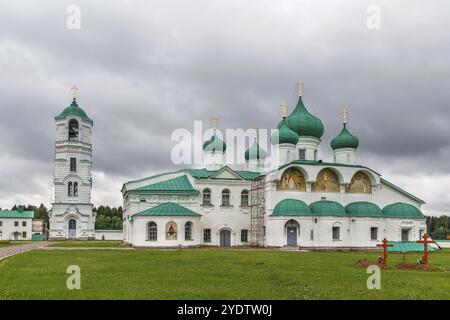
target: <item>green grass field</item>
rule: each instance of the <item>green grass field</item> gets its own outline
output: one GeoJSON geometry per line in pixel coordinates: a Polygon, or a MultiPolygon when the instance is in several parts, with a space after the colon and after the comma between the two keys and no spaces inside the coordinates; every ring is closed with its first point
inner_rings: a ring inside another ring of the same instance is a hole
{"type": "MultiPolygon", "coordinates": [[[[35,250],[8,258],[0,262],[0,299],[424,299],[450,299],[450,272],[433,272],[402,270],[397,269],[382,271],[381,280],[381,290],[367,290],[366,283],[368,276],[365,269],[355,265],[356,261],[365,257],[375,261],[379,253],[373,252],[295,252],[197,249],[185,250],[35,250]],[[68,265],[78,265],[81,269],[81,290],[67,290],[66,285],[68,265]]],[[[430,263],[444,270],[450,270],[450,250],[431,254],[430,263]]],[[[392,254],[389,261],[391,265],[402,262],[403,254],[392,254]]],[[[405,261],[414,262],[420,254],[406,254],[405,261]]]]}
{"type": "Polygon", "coordinates": [[[97,240],[85,241],[70,240],[66,241],[60,242],[50,245],[50,247],[125,247],[122,243],[122,241],[106,240],[97,240]]]}
{"type": "Polygon", "coordinates": [[[20,244],[23,244],[32,243],[32,241],[13,240],[9,241],[0,242],[0,248],[5,247],[12,246],[20,244]]]}

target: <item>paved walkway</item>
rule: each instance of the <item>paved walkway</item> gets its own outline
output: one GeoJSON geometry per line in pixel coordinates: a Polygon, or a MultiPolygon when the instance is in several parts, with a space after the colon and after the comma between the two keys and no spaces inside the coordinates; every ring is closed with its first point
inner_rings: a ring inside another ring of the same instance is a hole
{"type": "Polygon", "coordinates": [[[25,243],[4,247],[0,248],[0,260],[1,260],[10,256],[14,255],[28,251],[39,248],[42,248],[55,243],[45,242],[34,242],[32,243],[25,243]]]}

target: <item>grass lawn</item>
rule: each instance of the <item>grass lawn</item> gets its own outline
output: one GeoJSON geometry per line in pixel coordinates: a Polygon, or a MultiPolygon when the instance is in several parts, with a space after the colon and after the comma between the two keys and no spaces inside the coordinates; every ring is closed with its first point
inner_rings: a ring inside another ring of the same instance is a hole
{"type": "Polygon", "coordinates": [[[31,241],[19,240],[12,240],[8,242],[0,242],[0,248],[5,247],[12,246],[20,244],[35,243],[31,241]]]}
{"type": "Polygon", "coordinates": [[[120,240],[116,241],[112,240],[98,240],[82,241],[72,240],[68,240],[66,241],[60,242],[50,245],[52,247],[125,247],[120,240]]]}
{"type": "MultiPolygon", "coordinates": [[[[355,265],[356,261],[363,258],[374,260],[380,255],[376,252],[295,252],[197,249],[183,250],[99,250],[35,250],[8,258],[0,262],[0,299],[270,299],[450,299],[450,272],[430,272],[393,269],[381,272],[381,290],[367,290],[366,283],[368,276],[365,269],[355,265]],[[78,265],[81,269],[81,290],[67,290],[66,285],[68,265],[78,265]]],[[[450,270],[450,250],[431,254],[430,263],[445,270],[450,270]]],[[[403,254],[391,254],[388,261],[393,265],[403,261],[403,254]]],[[[414,262],[420,254],[406,254],[406,261],[414,262]]]]}

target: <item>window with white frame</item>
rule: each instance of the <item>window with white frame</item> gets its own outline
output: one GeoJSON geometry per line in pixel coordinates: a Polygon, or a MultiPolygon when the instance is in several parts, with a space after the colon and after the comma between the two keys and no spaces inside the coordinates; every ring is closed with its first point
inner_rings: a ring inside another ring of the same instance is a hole
{"type": "Polygon", "coordinates": [[[299,149],[299,160],[306,160],[306,150],[304,149],[299,149]]]}
{"type": "Polygon", "coordinates": [[[241,242],[245,243],[248,242],[248,230],[246,229],[242,229],[241,232],[241,242]]]}
{"type": "Polygon", "coordinates": [[[209,188],[205,188],[203,191],[203,201],[202,205],[206,206],[210,206],[211,204],[211,190],[209,188]]]}
{"type": "Polygon", "coordinates": [[[249,191],[247,190],[243,190],[241,193],[241,207],[248,207],[249,205],[249,191]]]}
{"type": "Polygon", "coordinates": [[[228,189],[224,189],[222,192],[222,206],[230,206],[230,190],[228,189]]]}
{"type": "Polygon", "coordinates": [[[192,234],[193,224],[193,223],[189,221],[185,225],[185,239],[186,241],[193,240],[192,234]]]}
{"type": "Polygon", "coordinates": [[[157,241],[157,227],[156,223],[152,221],[147,224],[147,241],[157,241]]]}
{"type": "Polygon", "coordinates": [[[371,227],[370,231],[371,235],[371,240],[378,240],[378,228],[376,227],[371,227]]]}
{"type": "Polygon", "coordinates": [[[208,243],[212,242],[211,241],[211,229],[204,229],[203,234],[203,242],[208,243]]]}
{"type": "Polygon", "coordinates": [[[332,229],[332,236],[333,240],[340,240],[340,227],[338,226],[333,226],[332,229]]]}

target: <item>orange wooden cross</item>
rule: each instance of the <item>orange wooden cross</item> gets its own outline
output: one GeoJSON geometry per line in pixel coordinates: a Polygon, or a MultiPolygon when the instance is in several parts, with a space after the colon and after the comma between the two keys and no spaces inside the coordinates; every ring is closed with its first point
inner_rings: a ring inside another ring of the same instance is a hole
{"type": "Polygon", "coordinates": [[[377,247],[383,247],[383,259],[382,264],[385,265],[387,264],[387,256],[388,258],[387,252],[387,248],[389,247],[393,247],[393,245],[392,244],[388,244],[388,240],[385,238],[384,237],[381,244],[377,244],[377,247]]]}
{"type": "Polygon", "coordinates": [[[418,243],[423,243],[424,245],[424,254],[423,258],[424,264],[428,264],[428,254],[429,256],[428,248],[428,244],[435,243],[435,241],[429,239],[429,237],[427,233],[424,233],[423,238],[423,240],[415,241],[418,243]]]}

